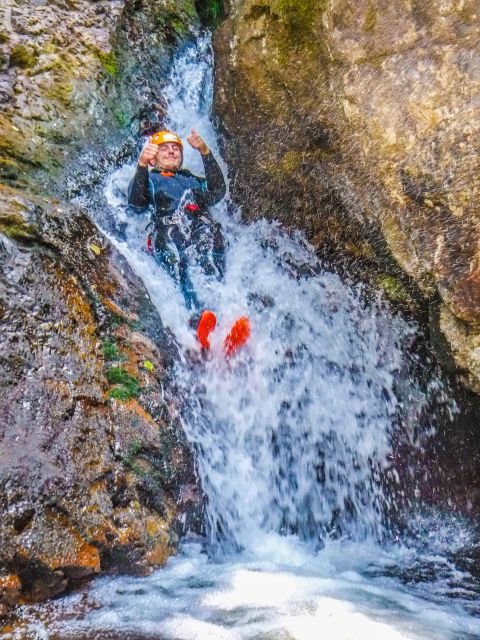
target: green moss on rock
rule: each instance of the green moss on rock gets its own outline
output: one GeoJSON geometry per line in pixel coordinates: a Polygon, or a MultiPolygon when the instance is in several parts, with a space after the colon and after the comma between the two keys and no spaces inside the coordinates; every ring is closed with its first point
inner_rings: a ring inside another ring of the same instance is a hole
{"type": "Polygon", "coordinates": [[[107,53],[99,50],[95,52],[95,56],[101,63],[106,72],[112,75],[117,75],[119,71],[118,68],[118,62],[115,53],[112,51],[107,53]]]}
{"type": "Polygon", "coordinates": [[[32,239],[38,236],[34,227],[26,222],[26,220],[20,215],[13,213],[12,214],[0,216],[0,232],[13,239],[24,239],[28,238],[32,239]]]}
{"type": "Polygon", "coordinates": [[[10,67],[30,68],[34,66],[36,62],[36,57],[30,49],[26,45],[19,44],[13,48],[10,54],[10,67]]]}
{"type": "Polygon", "coordinates": [[[369,2],[367,7],[363,29],[366,31],[372,31],[375,27],[377,19],[377,13],[375,8],[372,2],[369,2]]]}
{"type": "Polygon", "coordinates": [[[143,443],[139,440],[134,440],[129,446],[126,455],[122,458],[125,465],[131,468],[134,473],[138,473],[139,469],[138,465],[135,462],[136,457],[140,454],[143,448],[143,443]]]}
{"type": "Polygon", "coordinates": [[[407,290],[401,282],[393,276],[386,274],[378,276],[377,284],[384,292],[388,299],[393,302],[411,305],[413,301],[407,290]]]}
{"type": "Polygon", "coordinates": [[[171,0],[154,16],[154,21],[157,29],[171,39],[184,38],[188,35],[192,24],[198,22],[198,15],[195,6],[195,2],[191,0],[179,0],[175,2],[171,0]]]}
{"type": "Polygon", "coordinates": [[[224,14],[223,9],[223,5],[221,0],[207,0],[203,2],[197,2],[197,8],[201,21],[205,24],[212,27],[217,27],[224,14]]]}
{"type": "Polygon", "coordinates": [[[291,37],[302,40],[313,31],[316,16],[322,12],[326,5],[325,0],[304,0],[302,3],[297,0],[278,0],[277,9],[279,15],[291,37]]]}
{"type": "Polygon", "coordinates": [[[111,367],[107,372],[107,381],[114,386],[109,392],[109,397],[125,401],[129,400],[139,395],[141,388],[138,380],[125,369],[121,367],[111,367]]]}
{"type": "Polygon", "coordinates": [[[116,109],[115,108],[114,114],[115,118],[118,123],[122,128],[127,126],[131,121],[133,117],[134,116],[121,107],[120,107],[116,109]]]}
{"type": "Polygon", "coordinates": [[[74,88],[73,84],[67,81],[57,82],[44,94],[49,98],[53,100],[57,100],[66,106],[69,105],[74,88]]]}
{"type": "Polygon", "coordinates": [[[6,157],[0,157],[0,178],[6,180],[14,180],[19,177],[20,171],[20,167],[18,163],[14,160],[10,158],[6,157]]]}
{"type": "Polygon", "coordinates": [[[116,343],[110,340],[105,340],[102,345],[102,349],[104,356],[107,360],[120,360],[122,357],[117,347],[116,343]]]}
{"type": "Polygon", "coordinates": [[[187,34],[188,28],[184,21],[176,12],[172,11],[167,11],[157,17],[156,22],[157,28],[171,34],[169,35],[175,34],[178,36],[183,37],[187,34]]]}

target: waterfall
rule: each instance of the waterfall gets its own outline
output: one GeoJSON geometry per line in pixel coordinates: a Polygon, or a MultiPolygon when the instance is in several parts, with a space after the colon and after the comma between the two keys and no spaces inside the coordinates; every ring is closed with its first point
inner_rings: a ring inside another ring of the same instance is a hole
{"type": "MultiPolygon", "coordinates": [[[[391,314],[380,301],[366,302],[361,290],[350,289],[335,275],[323,270],[312,248],[300,233],[288,234],[278,224],[264,220],[246,225],[239,222],[240,214],[227,202],[217,206],[215,214],[229,243],[225,280],[219,283],[199,271],[194,274],[194,284],[218,315],[219,327],[212,339],[212,357],[194,366],[186,355],[176,367],[176,381],[184,402],[181,413],[186,433],[195,445],[202,482],[208,498],[207,515],[210,540],[221,548],[245,548],[263,532],[293,533],[318,544],[325,536],[382,539],[388,502],[380,480],[390,467],[392,433],[403,401],[395,389],[395,380],[407,367],[404,343],[415,329],[404,320],[391,314]],[[234,319],[246,313],[253,324],[250,344],[229,363],[221,354],[223,340],[234,319]]],[[[165,92],[169,126],[185,138],[193,126],[201,132],[216,156],[220,156],[210,117],[212,61],[209,38],[204,36],[178,59],[165,92]]],[[[148,285],[162,315],[186,350],[196,348],[185,334],[187,314],[177,293],[175,308],[165,306],[165,298],[151,273],[159,270],[152,260],[134,258],[140,241],[135,220],[127,216],[129,258],[148,285]]],[[[185,144],[185,165],[201,173],[200,155],[185,144]]],[[[108,194],[123,175],[124,168],[110,181],[108,194]]],[[[427,400],[421,393],[416,399],[419,410],[427,400]]],[[[117,189],[124,193],[126,179],[117,189]]],[[[122,196],[112,204],[122,204],[122,196]]]]}

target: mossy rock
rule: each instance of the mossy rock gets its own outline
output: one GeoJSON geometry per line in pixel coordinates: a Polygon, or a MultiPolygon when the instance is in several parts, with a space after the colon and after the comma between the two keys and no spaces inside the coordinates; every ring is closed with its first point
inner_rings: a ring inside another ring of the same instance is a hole
{"type": "Polygon", "coordinates": [[[301,2],[297,0],[278,0],[274,6],[275,11],[279,16],[285,28],[290,39],[300,42],[304,41],[313,31],[315,25],[316,17],[320,15],[326,7],[327,3],[326,0],[305,0],[301,2]]]}
{"type": "Polygon", "coordinates": [[[389,300],[393,302],[413,306],[415,303],[405,287],[398,279],[393,276],[384,273],[377,278],[377,285],[382,289],[389,300]]]}
{"type": "Polygon", "coordinates": [[[377,17],[377,12],[372,2],[369,2],[367,8],[365,16],[365,20],[363,26],[364,31],[373,31],[376,25],[377,17]]]}
{"type": "Polygon", "coordinates": [[[185,37],[188,31],[188,26],[182,17],[178,15],[178,13],[174,11],[168,11],[157,17],[156,22],[157,28],[171,35],[175,35],[181,38],[185,37]]]}
{"type": "Polygon", "coordinates": [[[105,340],[102,345],[102,349],[104,356],[106,360],[115,361],[121,360],[122,358],[117,346],[116,342],[109,340],[105,340]]]}
{"type": "Polygon", "coordinates": [[[107,53],[99,50],[95,51],[95,57],[100,61],[105,71],[111,75],[118,75],[119,71],[117,58],[115,52],[113,51],[107,53]]]}
{"type": "Polygon", "coordinates": [[[34,227],[26,222],[23,216],[12,213],[13,214],[0,216],[0,233],[2,233],[8,237],[15,239],[25,239],[27,238],[32,239],[37,237],[37,233],[34,227]]]}
{"type": "Polygon", "coordinates": [[[10,54],[10,67],[19,67],[24,69],[33,67],[36,63],[37,58],[35,54],[25,45],[19,44],[13,48],[10,54]]]}
{"type": "Polygon", "coordinates": [[[57,82],[47,91],[45,95],[49,98],[53,100],[57,100],[66,106],[70,104],[71,99],[74,89],[74,85],[66,80],[62,82],[57,82]]]}
{"type": "Polygon", "coordinates": [[[0,179],[7,180],[14,180],[18,178],[21,170],[19,164],[14,160],[10,158],[6,157],[0,157],[0,179]]]}
{"type": "Polygon", "coordinates": [[[114,114],[115,118],[119,125],[123,128],[130,124],[130,122],[134,119],[134,115],[130,112],[127,111],[121,107],[115,109],[114,114]]]}
{"type": "Polygon", "coordinates": [[[214,28],[219,25],[220,22],[224,16],[224,9],[222,0],[206,0],[203,2],[197,2],[197,11],[202,22],[206,25],[214,28]]]}
{"type": "Polygon", "coordinates": [[[125,369],[121,367],[111,367],[107,372],[107,379],[110,384],[114,385],[110,390],[108,394],[110,398],[127,401],[138,396],[141,390],[138,380],[125,369]]]}

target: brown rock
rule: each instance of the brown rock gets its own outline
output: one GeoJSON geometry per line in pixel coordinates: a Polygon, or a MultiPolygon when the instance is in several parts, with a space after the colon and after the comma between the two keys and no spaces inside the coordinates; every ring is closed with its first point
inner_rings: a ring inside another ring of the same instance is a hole
{"type": "MultiPolygon", "coordinates": [[[[12,574],[7,574],[9,575],[0,576],[0,606],[2,605],[6,607],[11,606],[17,603],[22,585],[18,575],[12,574]]],[[[2,615],[2,611],[0,608],[0,616],[2,615]]]]}
{"type": "MultiPolygon", "coordinates": [[[[320,2],[309,0],[300,4],[289,0],[232,0],[230,16],[216,36],[216,108],[225,126],[227,151],[234,171],[233,191],[249,217],[269,216],[306,230],[323,255],[352,256],[351,248],[366,243],[373,248],[380,263],[391,256],[416,283],[430,303],[438,294],[454,315],[473,329],[480,324],[479,228],[480,162],[477,143],[480,131],[480,109],[477,98],[480,88],[480,32],[477,1],[431,2],[425,10],[418,4],[373,0],[320,2]]],[[[473,348],[468,359],[471,384],[478,386],[478,356],[473,348]]]]}
{"type": "MultiPolygon", "coordinates": [[[[145,574],[150,566],[163,562],[174,550],[181,515],[193,509],[182,500],[183,488],[198,488],[191,452],[179,423],[162,399],[167,385],[166,368],[176,350],[141,282],[84,213],[68,205],[57,205],[45,198],[33,197],[7,187],[0,188],[0,324],[0,359],[3,389],[0,401],[0,566],[5,575],[17,574],[22,582],[21,599],[32,602],[62,592],[72,580],[96,573],[109,566],[145,574]],[[98,256],[89,249],[92,242],[104,248],[98,256]],[[154,363],[153,370],[144,368],[144,361],[154,363]]],[[[18,596],[4,587],[0,601],[7,607],[18,596]]]]}
{"type": "Polygon", "coordinates": [[[0,177],[11,186],[0,185],[0,368],[2,379],[0,402],[0,577],[0,613],[17,601],[36,601],[61,592],[74,580],[110,568],[144,572],[172,554],[186,514],[200,511],[201,500],[182,502],[183,488],[199,493],[191,451],[168,398],[167,370],[177,350],[140,280],[83,211],[51,197],[51,191],[66,193],[72,166],[87,165],[90,184],[93,154],[101,160],[136,144],[143,111],[162,100],[157,94],[174,44],[189,31],[195,11],[193,0],[165,4],[152,0],[74,0],[5,0],[0,11],[0,177]],[[18,590],[9,576],[19,576],[18,590]]]}

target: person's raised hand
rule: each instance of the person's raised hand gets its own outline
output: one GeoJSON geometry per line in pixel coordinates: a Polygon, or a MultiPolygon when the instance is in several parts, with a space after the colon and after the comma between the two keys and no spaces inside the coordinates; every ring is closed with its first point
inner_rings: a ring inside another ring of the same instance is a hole
{"type": "Polygon", "coordinates": [[[158,152],[158,145],[148,142],[143,149],[139,158],[138,162],[139,166],[145,167],[149,165],[155,166],[155,158],[158,152]]]}
{"type": "Polygon", "coordinates": [[[195,129],[191,129],[191,134],[186,138],[191,147],[199,151],[203,155],[207,155],[209,152],[209,148],[203,140],[195,129]]]}

